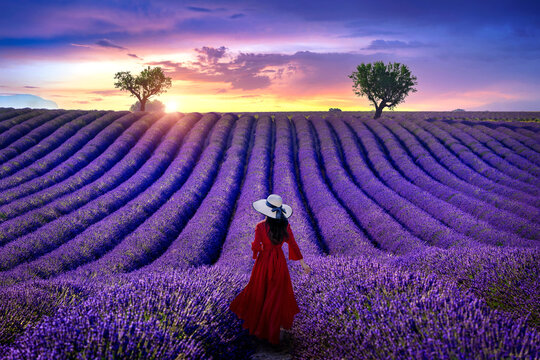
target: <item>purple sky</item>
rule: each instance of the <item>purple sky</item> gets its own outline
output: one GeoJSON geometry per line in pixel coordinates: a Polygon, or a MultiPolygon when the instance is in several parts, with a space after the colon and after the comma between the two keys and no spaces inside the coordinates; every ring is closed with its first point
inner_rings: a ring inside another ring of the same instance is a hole
{"type": "Polygon", "coordinates": [[[173,88],[158,98],[166,103],[177,102],[179,111],[306,110],[325,110],[333,106],[347,110],[366,110],[370,108],[367,100],[355,96],[348,76],[359,63],[379,60],[406,63],[418,80],[417,92],[412,94],[396,110],[451,110],[457,108],[472,110],[540,110],[540,6],[538,1],[445,1],[349,1],[104,1],[11,1],[3,4],[0,26],[0,95],[31,94],[56,102],[62,108],[126,109],[135,99],[114,89],[114,72],[127,70],[137,73],[146,65],[160,65],[173,80],[173,88]]]}

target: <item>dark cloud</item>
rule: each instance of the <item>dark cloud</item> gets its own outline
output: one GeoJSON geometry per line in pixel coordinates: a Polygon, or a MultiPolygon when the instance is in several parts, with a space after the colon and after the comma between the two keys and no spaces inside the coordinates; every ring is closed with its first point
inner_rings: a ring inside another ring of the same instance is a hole
{"type": "Polygon", "coordinates": [[[148,63],[148,65],[164,67],[169,75],[176,80],[185,80],[199,82],[216,82],[229,83],[233,89],[246,90],[264,89],[270,86],[273,81],[281,79],[286,76],[293,76],[298,73],[304,74],[295,82],[300,85],[324,87],[325,85],[351,82],[347,77],[361,61],[385,60],[389,57],[381,54],[366,55],[347,53],[316,53],[308,51],[301,51],[294,54],[287,54],[271,53],[267,54],[257,53],[241,53],[234,56],[227,55],[227,48],[222,46],[218,48],[206,47],[194,50],[199,54],[196,61],[180,63],[169,61],[164,61],[148,63]]]}
{"type": "Polygon", "coordinates": [[[200,49],[196,49],[194,50],[200,54],[197,57],[200,62],[205,63],[215,63],[224,56],[227,50],[227,48],[223,46],[216,48],[208,47],[204,46],[204,47],[200,49]]]}
{"type": "Polygon", "coordinates": [[[426,24],[435,25],[444,23],[449,25],[467,23],[480,25],[488,23],[497,24],[520,19],[536,22],[540,16],[540,3],[536,1],[493,0],[487,4],[481,1],[459,0],[434,2],[425,0],[413,0],[409,1],[395,0],[386,0],[382,3],[377,1],[350,1],[300,0],[296,1],[284,0],[275,0],[270,2],[260,2],[259,9],[278,13],[284,16],[288,14],[310,21],[335,21],[344,22],[351,21],[362,22],[364,26],[378,23],[385,26],[389,23],[398,24],[426,24]]]}
{"type": "MultiPolygon", "coordinates": [[[[380,2],[336,0],[331,2],[320,0],[279,0],[267,1],[239,0],[227,2],[227,8],[215,8],[221,2],[201,0],[196,2],[174,1],[136,1],[120,0],[116,1],[96,0],[90,2],[83,0],[64,1],[56,0],[46,1],[30,0],[23,2],[4,2],[2,9],[3,20],[0,24],[0,38],[47,37],[72,34],[89,35],[112,38],[112,34],[136,34],[141,37],[157,23],[171,24],[171,28],[162,30],[173,34],[176,29],[172,24],[183,21],[193,13],[210,14],[227,11],[230,19],[236,19],[248,11],[251,19],[266,26],[257,29],[266,31],[269,24],[276,25],[272,31],[276,33],[287,24],[297,24],[301,30],[305,22],[332,22],[332,28],[339,30],[347,27],[350,37],[400,33],[412,28],[436,28],[458,30],[468,33],[473,29],[484,29],[485,25],[502,26],[517,26],[516,36],[532,36],[530,29],[538,28],[540,17],[540,1],[492,0],[487,6],[485,2],[465,0],[442,1],[436,2],[424,0],[387,0],[380,2]]],[[[213,29],[216,33],[225,30],[218,22],[213,29]]],[[[242,33],[253,33],[254,29],[246,27],[242,33]]],[[[209,31],[210,25],[202,23],[202,29],[209,31]]],[[[81,41],[72,41],[77,45],[81,41]]],[[[197,31],[196,22],[193,30],[197,31]]]]}
{"type": "Polygon", "coordinates": [[[187,9],[191,11],[198,12],[212,12],[212,10],[208,8],[198,7],[192,6],[188,6],[187,9]]]}
{"type": "Polygon", "coordinates": [[[32,89],[36,89],[40,87],[32,86],[24,86],[24,88],[32,89]]]}
{"type": "Polygon", "coordinates": [[[113,48],[123,50],[127,50],[126,48],[119,45],[115,44],[111,41],[106,39],[101,39],[103,40],[96,41],[95,44],[102,47],[109,48],[113,48]]]}
{"type": "Polygon", "coordinates": [[[231,19],[236,19],[241,18],[245,16],[245,14],[241,13],[237,13],[230,16],[231,19]]]}
{"type": "Polygon", "coordinates": [[[260,72],[267,66],[285,65],[288,61],[285,56],[277,54],[246,54],[242,53],[238,55],[230,61],[218,61],[225,57],[226,49],[224,46],[218,48],[206,47],[194,50],[199,53],[196,62],[186,63],[175,63],[170,61],[166,61],[150,63],[150,65],[158,65],[166,67],[172,74],[174,79],[179,79],[197,81],[230,83],[234,89],[249,90],[259,89],[268,87],[271,83],[271,78],[260,72]]]}
{"type": "Polygon", "coordinates": [[[410,42],[395,40],[378,40],[373,40],[369,46],[363,48],[363,50],[379,50],[400,49],[430,47],[434,46],[417,41],[410,41],[410,42]]]}
{"type": "Polygon", "coordinates": [[[141,58],[135,54],[132,53],[128,53],[127,55],[134,58],[141,60],[143,59],[141,58]]]}

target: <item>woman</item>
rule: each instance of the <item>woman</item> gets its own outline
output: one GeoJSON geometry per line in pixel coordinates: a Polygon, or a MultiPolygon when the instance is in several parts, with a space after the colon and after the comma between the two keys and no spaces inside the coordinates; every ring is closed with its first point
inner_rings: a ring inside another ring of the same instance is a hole
{"type": "Polygon", "coordinates": [[[292,327],[293,318],[300,310],[295,299],[286,260],[282,248],[283,242],[287,242],[289,249],[289,260],[299,260],[306,274],[312,270],[305,262],[293,235],[287,219],[292,215],[292,208],[288,205],[282,203],[282,199],[279,195],[271,194],[267,199],[263,199],[253,202],[254,210],[266,215],[265,219],[257,224],[255,230],[255,238],[251,245],[253,252],[253,259],[256,259],[248,284],[232,302],[229,307],[239,318],[244,320],[243,327],[249,329],[250,334],[262,339],[266,339],[274,345],[278,345],[280,338],[280,328],[288,329],[292,327]]]}

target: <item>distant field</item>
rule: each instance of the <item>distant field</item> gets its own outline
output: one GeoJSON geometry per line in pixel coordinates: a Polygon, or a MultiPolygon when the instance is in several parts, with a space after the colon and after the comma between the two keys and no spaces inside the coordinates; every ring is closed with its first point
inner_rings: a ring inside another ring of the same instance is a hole
{"type": "Polygon", "coordinates": [[[371,112],[175,113],[18,109],[0,108],[0,351],[9,359],[41,358],[234,359],[250,358],[258,346],[227,306],[248,282],[253,263],[251,247],[255,225],[264,217],[252,209],[252,202],[277,192],[294,210],[290,223],[305,260],[314,272],[306,276],[296,262],[288,261],[295,293],[301,311],[293,323],[290,356],[295,359],[408,358],[540,358],[540,112],[383,112],[382,118],[373,121],[371,112]]]}
{"type": "MultiPolygon", "coordinates": [[[[384,117],[394,119],[402,118],[427,119],[457,119],[474,121],[481,120],[491,121],[492,120],[510,122],[524,122],[540,122],[540,112],[501,112],[479,111],[447,111],[443,112],[431,111],[416,112],[404,111],[395,111],[385,110],[383,113],[384,117]]],[[[272,116],[277,114],[290,116],[295,115],[303,115],[307,116],[316,115],[324,117],[331,115],[341,114],[343,116],[350,116],[366,118],[373,117],[375,111],[352,111],[330,112],[326,111],[312,112],[301,112],[303,111],[293,112],[245,112],[237,114],[266,115],[272,116]]]]}

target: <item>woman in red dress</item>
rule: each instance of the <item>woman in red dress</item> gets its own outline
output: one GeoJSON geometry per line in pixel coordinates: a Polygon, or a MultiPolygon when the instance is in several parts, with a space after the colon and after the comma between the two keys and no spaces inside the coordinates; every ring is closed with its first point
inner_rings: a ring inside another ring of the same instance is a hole
{"type": "Polygon", "coordinates": [[[255,238],[251,245],[255,262],[248,284],[232,302],[229,307],[240,319],[244,320],[243,325],[253,335],[261,339],[267,339],[271,344],[278,345],[280,340],[280,328],[288,329],[292,327],[293,318],[300,310],[295,299],[286,260],[282,248],[283,242],[287,242],[289,249],[289,260],[299,260],[305,272],[309,273],[311,269],[303,260],[302,255],[293,235],[287,219],[292,215],[292,208],[284,203],[279,195],[272,194],[266,199],[262,199],[254,202],[253,207],[259,212],[266,215],[266,219],[256,224],[255,238]]]}

